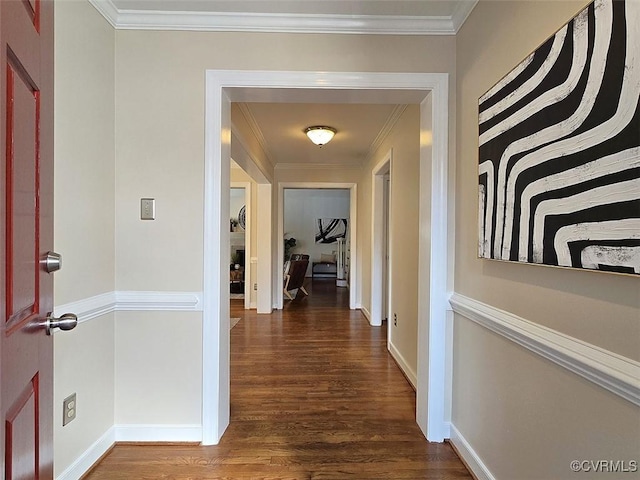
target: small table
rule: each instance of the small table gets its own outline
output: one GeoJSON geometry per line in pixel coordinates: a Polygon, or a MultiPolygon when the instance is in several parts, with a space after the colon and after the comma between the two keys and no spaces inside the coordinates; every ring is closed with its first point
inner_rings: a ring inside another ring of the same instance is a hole
{"type": "Polygon", "coordinates": [[[337,277],[337,264],[332,262],[312,262],[312,280],[318,274],[323,274],[323,276],[337,277]],[[322,267],[319,271],[318,267],[322,267]]]}

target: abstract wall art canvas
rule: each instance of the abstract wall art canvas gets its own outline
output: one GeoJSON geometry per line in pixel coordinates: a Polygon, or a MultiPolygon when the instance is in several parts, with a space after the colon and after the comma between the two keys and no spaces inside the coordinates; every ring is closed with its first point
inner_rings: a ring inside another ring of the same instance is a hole
{"type": "Polygon", "coordinates": [[[346,238],[348,219],[330,218],[325,218],[323,219],[317,219],[315,239],[316,243],[323,243],[328,244],[337,242],[339,238],[346,238]]]}
{"type": "Polygon", "coordinates": [[[640,271],[640,0],[597,0],[586,7],[479,99],[479,256],[483,258],[636,274],[640,271]]]}

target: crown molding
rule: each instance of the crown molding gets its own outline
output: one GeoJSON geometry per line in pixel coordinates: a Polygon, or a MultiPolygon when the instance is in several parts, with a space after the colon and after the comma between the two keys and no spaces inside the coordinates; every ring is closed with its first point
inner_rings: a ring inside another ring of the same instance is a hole
{"type": "Polygon", "coordinates": [[[380,131],[370,146],[364,162],[366,164],[381,146],[409,105],[403,104],[401,105],[397,105],[391,113],[380,131]]]}
{"type": "Polygon", "coordinates": [[[111,0],[88,0],[91,5],[105,18],[112,27],[119,28],[117,23],[120,12],[114,5],[111,0]]]}
{"type": "Polygon", "coordinates": [[[470,14],[477,4],[479,0],[466,0],[458,3],[455,11],[452,16],[453,27],[456,33],[457,33],[464,23],[470,14]]]}
{"type": "Polygon", "coordinates": [[[363,167],[358,163],[339,164],[327,163],[278,163],[275,167],[276,170],[304,170],[331,169],[335,170],[340,169],[360,169],[363,167]]]}
{"type": "MultiPolygon", "coordinates": [[[[274,166],[273,156],[270,151],[263,133],[248,104],[244,102],[238,102],[238,108],[245,119],[249,127],[259,144],[270,164],[274,166]]],[[[237,129],[234,130],[238,133],[237,129]]]]}
{"type": "Polygon", "coordinates": [[[462,1],[452,16],[349,15],[325,14],[253,13],[132,10],[120,10],[109,0],[88,0],[107,20],[115,29],[138,30],[167,30],[229,32],[313,33],[326,34],[378,34],[401,35],[454,35],[479,0],[462,1]]]}

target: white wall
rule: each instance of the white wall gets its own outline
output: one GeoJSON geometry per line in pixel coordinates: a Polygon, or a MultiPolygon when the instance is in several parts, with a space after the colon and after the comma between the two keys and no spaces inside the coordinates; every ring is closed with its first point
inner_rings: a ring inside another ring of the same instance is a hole
{"type": "Polygon", "coordinates": [[[115,360],[116,383],[115,398],[116,403],[115,416],[115,425],[161,425],[168,429],[175,425],[180,429],[191,427],[199,427],[201,423],[201,345],[192,341],[192,331],[200,328],[201,316],[200,312],[180,312],[180,323],[176,324],[176,315],[172,312],[117,312],[117,354],[115,360]],[[190,373],[168,379],[167,373],[176,370],[190,373]],[[166,402],[174,406],[169,422],[165,406],[166,402]],[[147,392],[152,392],[162,401],[149,401],[147,392]],[[148,344],[141,349],[140,340],[143,335],[148,344]]]}
{"type": "MultiPolygon", "coordinates": [[[[449,72],[455,89],[451,93],[456,165],[456,252],[455,291],[636,361],[640,359],[640,287],[636,278],[477,260],[476,256],[477,98],[587,3],[583,0],[572,2],[494,2],[481,0],[457,37],[261,34],[138,31],[113,31],[87,2],[56,3],[56,203],[55,246],[64,256],[64,269],[56,274],[56,306],[113,290],[202,291],[202,225],[204,134],[204,70],[211,68],[226,69],[338,71],[449,72]],[[158,219],[152,223],[138,220],[139,197],[156,197],[158,219]]],[[[637,407],[457,315],[454,332],[453,424],[497,478],[568,478],[568,462],[575,458],[631,458],[640,451],[637,407]]],[[[201,374],[201,316],[198,312],[128,313],[109,314],[78,327],[76,331],[55,336],[55,418],[60,419],[62,399],[73,391],[78,393],[78,418],[66,428],[54,427],[56,476],[116,421],[131,424],[192,426],[200,422],[201,374]]],[[[370,174],[353,168],[328,171],[273,170],[266,162],[261,162],[264,175],[279,182],[296,181],[358,182],[360,234],[358,244],[360,274],[364,284],[370,269],[366,222],[370,174]]],[[[410,335],[412,311],[400,311],[404,333],[396,335],[398,348],[412,365],[410,346],[403,343],[410,335]]],[[[357,295],[366,306],[368,292],[365,285],[357,295]]],[[[407,188],[405,202],[416,193],[407,188]]]]}
{"type": "MultiPolygon", "coordinates": [[[[455,39],[451,37],[348,35],[320,35],[136,31],[119,30],[116,34],[116,144],[117,148],[116,217],[117,287],[121,289],[200,291],[202,287],[202,239],[204,136],[205,69],[299,70],[329,71],[454,72],[455,39]],[[142,224],[136,217],[136,207],[141,196],[152,196],[158,199],[158,221],[142,224]],[[303,55],[309,48],[315,52],[314,56],[303,55]]],[[[275,170],[276,181],[324,181],[357,182],[362,174],[359,170],[299,171],[275,170]]],[[[177,415],[173,406],[150,389],[145,392],[149,402],[160,402],[166,410],[166,422],[173,423],[177,415]]],[[[176,369],[165,371],[168,382],[185,374],[196,375],[197,369],[176,369]]],[[[189,332],[191,345],[195,350],[201,341],[201,330],[194,325],[189,332]]],[[[166,356],[179,357],[184,346],[177,345],[167,347],[166,356]]],[[[143,334],[138,340],[138,346],[144,350],[147,339],[143,334]]],[[[184,317],[176,311],[174,321],[180,325],[184,317]]]]}
{"type": "MultiPolygon", "coordinates": [[[[63,255],[63,268],[55,274],[55,297],[56,313],[61,313],[57,307],[115,290],[114,216],[115,148],[114,120],[115,94],[115,32],[93,7],[85,2],[56,2],[55,10],[55,250],[63,255]]],[[[114,313],[79,325],[71,332],[57,332],[54,336],[54,468],[56,477],[67,468],[114,424],[114,313]],[[61,425],[63,399],[73,393],[77,394],[77,418],[65,427],[61,425]]]]}
{"type": "MultiPolygon", "coordinates": [[[[266,34],[138,31],[114,31],[87,2],[61,2],[57,3],[56,69],[56,247],[65,257],[65,269],[56,276],[56,305],[61,305],[111,291],[201,292],[202,288],[204,124],[204,73],[206,69],[294,70],[324,71],[454,72],[455,39],[450,37],[266,34]],[[140,197],[156,198],[156,221],[139,220],[140,197]],[[310,48],[317,53],[312,57],[302,54],[310,48]]],[[[79,393],[79,416],[70,426],[56,431],[56,473],[61,472],[111,425],[192,426],[201,419],[201,313],[180,311],[153,313],[133,311],[104,315],[78,327],[73,334],[56,341],[56,409],[71,389],[79,393]],[[81,387],[87,388],[103,401],[94,403],[81,387]],[[89,374],[84,376],[73,373],[77,363],[89,374]],[[180,394],[170,391],[172,387],[183,389],[180,394]],[[74,340],[83,346],[75,349],[74,340]]],[[[261,156],[258,171],[269,181],[320,181],[354,183],[360,179],[361,170],[336,168],[330,171],[275,171],[261,156]]]]}
{"type": "Polygon", "coordinates": [[[371,224],[372,174],[374,167],[386,158],[389,151],[392,151],[390,204],[389,247],[390,266],[389,277],[393,286],[389,299],[390,311],[397,314],[398,321],[396,326],[391,319],[389,325],[389,346],[392,353],[407,376],[415,382],[417,375],[418,282],[419,220],[419,208],[420,188],[430,190],[430,185],[420,185],[420,107],[416,105],[409,105],[399,118],[386,139],[374,153],[363,170],[358,192],[359,208],[359,247],[363,260],[362,289],[362,305],[367,311],[371,311],[371,224]]]}
{"type": "Polygon", "coordinates": [[[284,190],[284,230],[286,239],[292,237],[296,239],[296,247],[292,249],[290,253],[302,253],[310,255],[310,262],[307,275],[311,275],[312,262],[320,260],[322,254],[332,254],[337,253],[338,244],[317,244],[314,239],[317,228],[317,219],[328,218],[346,218],[350,222],[350,189],[296,189],[290,188],[284,190]]]}
{"type": "MultiPolygon", "coordinates": [[[[537,326],[549,327],[579,345],[590,344],[634,361],[640,360],[640,281],[627,276],[477,259],[478,124],[477,103],[480,96],[586,5],[587,1],[526,1],[510,2],[481,0],[457,36],[457,147],[455,291],[459,294],[521,317],[537,326]]],[[[496,479],[562,479],[575,477],[569,467],[571,460],[607,459],[626,460],[637,459],[640,448],[640,408],[496,334],[475,324],[462,315],[456,315],[454,326],[453,424],[496,479]]],[[[626,475],[603,474],[597,478],[622,478],[626,475]]]]}

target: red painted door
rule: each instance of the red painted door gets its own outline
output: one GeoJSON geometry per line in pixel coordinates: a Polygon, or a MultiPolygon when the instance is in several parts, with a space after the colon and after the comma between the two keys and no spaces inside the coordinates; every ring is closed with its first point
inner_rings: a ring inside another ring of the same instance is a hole
{"type": "Polygon", "coordinates": [[[53,366],[53,342],[42,327],[44,319],[53,308],[52,275],[45,272],[41,259],[53,245],[53,2],[48,0],[0,0],[0,78],[1,82],[0,175],[1,252],[0,283],[2,303],[0,307],[1,390],[0,405],[3,420],[1,433],[3,470],[6,480],[53,479],[53,366]]]}

